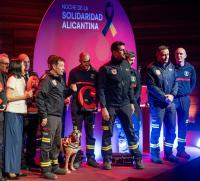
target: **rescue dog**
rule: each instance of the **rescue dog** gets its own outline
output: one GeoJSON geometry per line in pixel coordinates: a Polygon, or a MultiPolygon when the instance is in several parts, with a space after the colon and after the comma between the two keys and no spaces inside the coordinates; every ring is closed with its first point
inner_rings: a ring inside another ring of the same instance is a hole
{"type": "Polygon", "coordinates": [[[71,171],[69,171],[71,170],[74,171],[76,170],[73,166],[75,158],[77,153],[80,149],[79,147],[81,136],[81,132],[79,130],[75,129],[74,129],[68,137],[62,138],[61,139],[61,151],[63,151],[65,156],[65,168],[67,173],[71,173],[71,171]],[[71,163],[69,164],[69,162],[71,159],[71,163]],[[69,167],[70,165],[70,170],[69,170],[69,167]]]}

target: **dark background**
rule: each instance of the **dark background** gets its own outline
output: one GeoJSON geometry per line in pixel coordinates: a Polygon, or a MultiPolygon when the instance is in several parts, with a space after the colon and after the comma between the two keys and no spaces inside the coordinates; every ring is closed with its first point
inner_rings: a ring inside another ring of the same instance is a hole
{"type": "MultiPolygon", "coordinates": [[[[185,1],[177,0],[120,0],[120,1],[126,12],[132,25],[136,42],[138,65],[140,65],[142,69],[142,75],[143,83],[145,83],[145,66],[154,59],[156,47],[162,44],[167,44],[170,48],[170,54],[172,62],[173,60],[175,48],[182,46],[186,49],[188,56],[188,61],[192,63],[195,67],[197,72],[197,85],[191,97],[192,103],[190,113],[190,121],[195,123],[190,125],[193,127],[200,128],[200,103],[199,99],[200,87],[199,79],[200,65],[200,2],[192,0],[185,1]]],[[[54,0],[0,0],[0,53],[6,52],[11,57],[17,56],[18,54],[23,52],[28,54],[32,60],[36,35],[42,18],[48,7],[54,0]]]]}

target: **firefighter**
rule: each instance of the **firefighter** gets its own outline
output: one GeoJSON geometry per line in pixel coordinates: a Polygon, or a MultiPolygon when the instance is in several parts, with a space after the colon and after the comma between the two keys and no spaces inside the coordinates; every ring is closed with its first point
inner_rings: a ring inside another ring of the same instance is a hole
{"type": "Polygon", "coordinates": [[[102,125],[103,129],[102,144],[102,148],[103,165],[103,169],[108,170],[112,169],[111,165],[112,155],[112,149],[111,138],[113,135],[113,125],[117,115],[120,120],[128,141],[129,148],[130,152],[134,157],[135,163],[137,169],[143,169],[144,167],[142,160],[142,156],[138,148],[137,139],[134,130],[132,120],[132,115],[134,111],[134,102],[136,101],[133,93],[133,89],[131,87],[131,72],[130,65],[125,58],[125,44],[120,41],[115,41],[111,46],[112,57],[110,61],[100,68],[99,75],[98,88],[98,92],[100,100],[101,109],[102,115],[102,125]]]}
{"type": "Polygon", "coordinates": [[[58,162],[58,157],[60,150],[61,131],[62,127],[62,118],[64,105],[64,101],[65,97],[70,95],[70,90],[67,89],[65,83],[63,79],[64,67],[64,60],[62,57],[54,56],[49,56],[49,70],[40,82],[39,87],[36,94],[36,104],[38,108],[39,115],[40,115],[42,120],[41,123],[42,128],[41,151],[41,157],[40,155],[42,173],[42,177],[46,179],[56,179],[58,174],[62,174],[62,175],[66,174],[66,170],[59,167],[58,162]]]}
{"type": "Polygon", "coordinates": [[[195,87],[196,81],[196,73],[194,67],[189,63],[185,60],[187,56],[186,52],[184,48],[177,48],[175,52],[176,68],[177,77],[176,79],[178,83],[178,92],[175,98],[175,102],[177,114],[178,122],[178,139],[177,156],[182,158],[189,159],[190,155],[189,154],[185,152],[186,138],[186,134],[188,121],[190,104],[190,98],[189,96],[192,92],[195,87]]]}
{"type": "MultiPolygon", "coordinates": [[[[78,129],[80,132],[82,129],[82,124],[84,119],[84,121],[86,138],[86,148],[87,164],[93,167],[99,167],[99,165],[96,161],[94,152],[95,148],[94,127],[95,121],[95,113],[97,110],[97,97],[96,93],[97,79],[97,71],[91,65],[90,59],[90,55],[86,52],[81,52],[79,58],[80,65],[79,65],[70,71],[69,76],[68,84],[74,91],[73,95],[72,96],[71,113],[73,125],[73,127],[78,129]]],[[[79,167],[81,163],[75,163],[75,167],[79,167]]]]}
{"type": "MultiPolygon", "coordinates": [[[[134,90],[134,95],[136,100],[134,106],[135,110],[132,120],[133,118],[133,122],[136,136],[137,136],[137,140],[139,141],[139,135],[141,122],[141,118],[140,113],[141,115],[140,105],[139,101],[141,92],[141,79],[139,71],[135,70],[136,69],[131,68],[131,81],[132,85],[131,86],[134,90]]],[[[125,54],[130,65],[134,65],[135,55],[133,52],[129,52],[125,54]]]]}
{"type": "MultiPolygon", "coordinates": [[[[139,71],[131,67],[131,86],[134,90],[134,95],[136,100],[134,104],[135,111],[133,115],[132,114],[132,119],[136,136],[137,138],[138,143],[139,141],[139,137],[141,121],[141,118],[140,113],[141,115],[140,105],[139,101],[141,92],[141,80],[139,71]]],[[[124,152],[128,152],[128,147],[127,140],[125,136],[124,132],[119,122],[120,120],[117,119],[116,121],[118,121],[117,124],[118,129],[119,133],[119,150],[121,149],[123,153],[124,152]],[[125,143],[127,144],[124,144],[125,143]],[[121,145],[121,148],[120,147],[121,145]]],[[[126,54],[126,58],[128,62],[131,66],[134,64],[135,56],[136,55],[132,52],[127,52],[126,54]]]]}
{"type": "Polygon", "coordinates": [[[149,65],[147,71],[147,78],[148,98],[150,107],[151,121],[151,138],[150,142],[151,154],[151,158],[152,162],[160,164],[164,163],[160,157],[160,151],[159,140],[162,123],[164,123],[164,129],[165,127],[164,134],[165,139],[164,142],[164,159],[171,162],[178,162],[178,159],[172,154],[172,150],[175,137],[176,137],[175,132],[176,114],[175,105],[173,101],[177,93],[178,88],[175,75],[175,67],[169,60],[169,49],[166,45],[162,45],[157,48],[156,55],[157,60],[149,65]]]}

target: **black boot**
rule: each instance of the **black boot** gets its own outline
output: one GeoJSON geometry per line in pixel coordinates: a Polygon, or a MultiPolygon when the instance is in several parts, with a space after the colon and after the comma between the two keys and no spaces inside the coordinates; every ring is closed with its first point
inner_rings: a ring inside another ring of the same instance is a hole
{"type": "Polygon", "coordinates": [[[94,158],[89,158],[87,159],[87,163],[90,167],[91,166],[95,168],[99,168],[99,166],[100,168],[99,163],[98,164],[94,158]]]}
{"type": "Polygon", "coordinates": [[[135,159],[135,163],[136,169],[144,169],[144,165],[142,159],[135,159]]]}
{"type": "Polygon", "coordinates": [[[155,149],[151,148],[151,161],[158,164],[162,164],[163,162],[160,157],[160,150],[159,149],[155,149]]]}

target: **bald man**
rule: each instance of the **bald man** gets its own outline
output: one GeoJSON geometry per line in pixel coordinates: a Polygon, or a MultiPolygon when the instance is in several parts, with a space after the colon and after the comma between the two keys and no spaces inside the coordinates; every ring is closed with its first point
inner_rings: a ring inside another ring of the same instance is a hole
{"type": "MultiPolygon", "coordinates": [[[[95,118],[95,113],[94,113],[97,109],[96,86],[97,88],[97,71],[91,66],[89,53],[85,52],[81,52],[79,56],[79,60],[80,64],[76,67],[70,71],[69,76],[68,84],[74,92],[72,96],[73,97],[72,102],[71,116],[72,116],[73,127],[78,129],[80,132],[82,129],[82,124],[84,119],[85,130],[86,136],[86,148],[87,164],[93,167],[99,167],[99,164],[96,162],[95,157],[94,151],[95,147],[94,128],[95,118]]],[[[76,162],[74,167],[78,167],[80,166],[80,162],[76,162]]]]}
{"type": "Polygon", "coordinates": [[[190,102],[190,98],[189,96],[195,87],[196,81],[196,73],[194,68],[190,63],[186,62],[187,55],[185,49],[183,48],[177,48],[175,52],[176,68],[177,77],[178,85],[178,92],[175,98],[175,102],[178,120],[178,139],[177,156],[182,158],[189,159],[190,155],[185,151],[186,139],[186,133],[188,120],[189,114],[190,102]]]}

